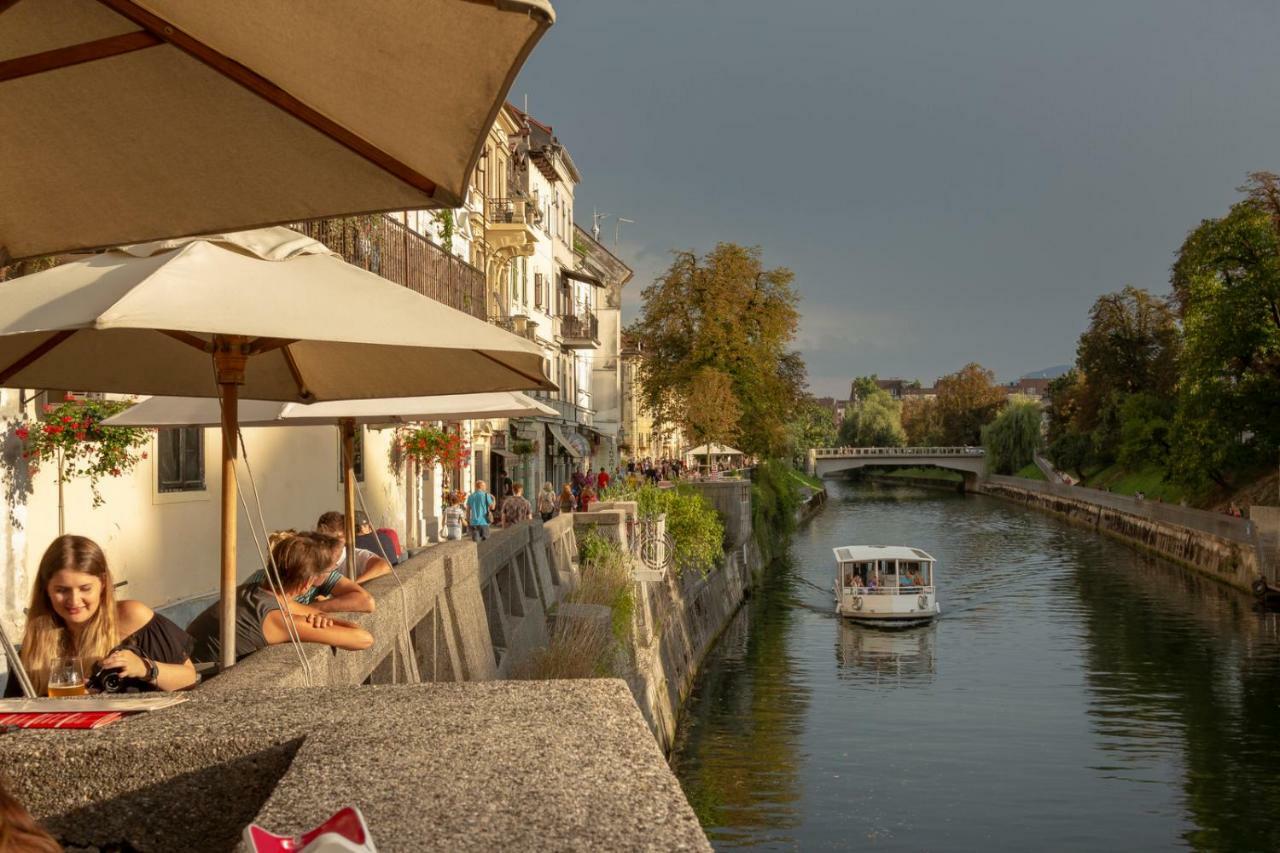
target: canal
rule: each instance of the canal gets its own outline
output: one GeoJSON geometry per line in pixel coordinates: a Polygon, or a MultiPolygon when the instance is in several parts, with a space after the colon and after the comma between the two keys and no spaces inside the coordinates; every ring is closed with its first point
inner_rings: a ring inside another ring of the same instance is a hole
{"type": "Polygon", "coordinates": [[[793,538],[787,556],[771,568],[706,663],[687,705],[671,763],[715,847],[911,850],[1139,849],[1280,850],[1280,639],[1275,616],[1255,613],[1249,598],[1096,534],[995,499],[897,487],[831,483],[829,506],[793,538]],[[931,626],[892,632],[847,625],[830,615],[834,546],[854,543],[916,545],[938,557],[941,618],[931,626]]]}

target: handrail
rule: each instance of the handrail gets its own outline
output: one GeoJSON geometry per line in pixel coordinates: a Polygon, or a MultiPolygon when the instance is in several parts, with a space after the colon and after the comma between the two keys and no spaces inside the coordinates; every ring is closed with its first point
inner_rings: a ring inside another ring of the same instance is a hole
{"type": "Polygon", "coordinates": [[[890,586],[866,587],[850,587],[846,586],[841,588],[843,592],[852,593],[858,595],[909,595],[930,594],[935,592],[935,586],[916,586],[894,587],[890,586]]]}
{"type": "Polygon", "coordinates": [[[846,457],[861,457],[874,456],[878,457],[917,456],[939,456],[974,457],[986,455],[983,448],[970,446],[951,446],[949,447],[852,447],[814,448],[812,451],[817,458],[846,457]]]}

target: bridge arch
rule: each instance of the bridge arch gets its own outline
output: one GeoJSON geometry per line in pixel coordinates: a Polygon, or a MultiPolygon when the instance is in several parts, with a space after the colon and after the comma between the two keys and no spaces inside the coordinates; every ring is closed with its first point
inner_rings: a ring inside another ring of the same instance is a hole
{"type": "Polygon", "coordinates": [[[963,475],[966,489],[970,488],[974,481],[986,475],[985,451],[979,447],[840,447],[836,448],[813,448],[808,451],[808,474],[819,478],[841,472],[870,467],[918,467],[929,466],[957,471],[963,475]]]}

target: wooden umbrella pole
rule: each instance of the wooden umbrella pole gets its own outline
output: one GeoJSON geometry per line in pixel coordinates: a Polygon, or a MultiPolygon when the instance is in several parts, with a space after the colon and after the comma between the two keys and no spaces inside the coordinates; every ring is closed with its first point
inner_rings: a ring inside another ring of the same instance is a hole
{"type": "Polygon", "coordinates": [[[340,424],[343,458],[343,480],[347,575],[355,581],[358,574],[355,562],[356,540],[355,527],[355,473],[354,468],[355,436],[355,421],[350,418],[342,418],[340,424]]]}
{"type": "Polygon", "coordinates": [[[406,547],[413,547],[417,545],[418,512],[417,503],[417,483],[415,479],[417,475],[417,468],[412,455],[405,454],[406,511],[406,547]]]}
{"type": "Polygon", "coordinates": [[[247,356],[242,350],[241,341],[235,338],[215,339],[214,361],[222,404],[221,413],[222,445],[221,563],[220,572],[220,622],[221,668],[226,669],[234,665],[236,658],[235,644],[237,565],[237,500],[236,460],[238,455],[238,404],[239,386],[243,384],[247,356]]]}

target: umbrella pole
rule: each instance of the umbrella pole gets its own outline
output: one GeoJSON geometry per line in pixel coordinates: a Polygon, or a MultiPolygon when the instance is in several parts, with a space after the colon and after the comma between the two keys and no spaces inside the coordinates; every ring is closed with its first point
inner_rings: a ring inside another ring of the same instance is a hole
{"type": "Polygon", "coordinates": [[[357,577],[357,572],[355,564],[356,537],[355,530],[355,482],[354,459],[355,421],[350,418],[343,418],[340,422],[343,462],[344,510],[346,546],[346,564],[348,576],[354,581],[357,577]]]}
{"type": "Polygon", "coordinates": [[[417,483],[415,479],[418,470],[412,455],[406,453],[405,457],[406,509],[406,543],[409,548],[417,545],[417,524],[418,520],[417,497],[417,483]]]}
{"type": "Polygon", "coordinates": [[[221,669],[232,667],[237,659],[235,645],[237,558],[237,506],[238,496],[235,464],[238,453],[238,387],[243,384],[247,356],[242,352],[239,339],[218,340],[215,345],[214,361],[221,400],[222,462],[221,549],[220,584],[220,623],[221,669]]]}

